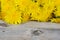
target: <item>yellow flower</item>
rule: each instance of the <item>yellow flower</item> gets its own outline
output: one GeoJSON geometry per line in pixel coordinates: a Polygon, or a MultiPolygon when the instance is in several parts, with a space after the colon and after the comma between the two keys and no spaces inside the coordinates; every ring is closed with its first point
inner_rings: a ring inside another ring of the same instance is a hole
{"type": "Polygon", "coordinates": [[[6,23],[13,24],[20,24],[21,22],[21,18],[22,20],[21,15],[20,13],[11,13],[9,14],[5,14],[7,15],[3,18],[6,23]]]}
{"type": "Polygon", "coordinates": [[[50,20],[52,21],[50,22],[60,23],[60,18],[54,18],[50,20]]]}
{"type": "Polygon", "coordinates": [[[30,15],[24,12],[23,14],[22,12],[22,23],[28,22],[30,19],[30,15]]]}

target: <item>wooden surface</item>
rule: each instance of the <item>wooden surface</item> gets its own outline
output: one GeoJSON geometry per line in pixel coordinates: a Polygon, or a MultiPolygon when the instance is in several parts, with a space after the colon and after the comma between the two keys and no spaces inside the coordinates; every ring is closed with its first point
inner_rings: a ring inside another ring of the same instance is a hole
{"type": "MultiPolygon", "coordinates": [[[[8,27],[6,27],[0,26],[0,40],[60,40],[60,24],[58,24],[52,23],[54,24],[50,23],[46,23],[32,22],[28,22],[23,24],[17,25],[8,25],[8,27]],[[37,31],[36,32],[36,30],[37,30],[37,31]]],[[[2,21],[1,23],[3,23],[2,21]]]]}

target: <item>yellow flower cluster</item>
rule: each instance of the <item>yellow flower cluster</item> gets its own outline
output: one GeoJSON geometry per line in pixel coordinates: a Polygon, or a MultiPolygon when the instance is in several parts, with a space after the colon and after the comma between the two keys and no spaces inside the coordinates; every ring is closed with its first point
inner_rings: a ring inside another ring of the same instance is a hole
{"type": "Polygon", "coordinates": [[[18,24],[28,22],[26,21],[34,20],[32,21],[36,20],[40,22],[49,22],[47,21],[54,22],[60,22],[60,0],[1,0],[1,10],[0,17],[1,15],[0,19],[4,20],[6,23],[14,24],[18,24]]]}

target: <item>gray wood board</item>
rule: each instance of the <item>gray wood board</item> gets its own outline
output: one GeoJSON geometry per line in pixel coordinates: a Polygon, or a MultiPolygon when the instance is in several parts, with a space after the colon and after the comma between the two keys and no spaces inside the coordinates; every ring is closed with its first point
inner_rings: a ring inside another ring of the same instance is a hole
{"type": "MultiPolygon", "coordinates": [[[[8,27],[6,27],[0,26],[0,40],[60,40],[60,24],[53,23],[49,23],[43,22],[45,23],[41,22],[33,22],[35,21],[31,22],[31,21],[26,23],[18,25],[13,25],[9,24],[8,27]],[[36,32],[34,33],[33,33],[35,30],[36,32]],[[39,31],[37,32],[36,29],[37,30],[39,31]]],[[[1,21],[1,23],[2,23],[2,22],[1,21]]]]}

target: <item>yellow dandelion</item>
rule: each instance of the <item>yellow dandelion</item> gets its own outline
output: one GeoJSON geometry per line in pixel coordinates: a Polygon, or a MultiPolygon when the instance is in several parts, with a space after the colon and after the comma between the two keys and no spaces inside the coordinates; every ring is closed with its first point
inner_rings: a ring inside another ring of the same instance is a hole
{"type": "Polygon", "coordinates": [[[60,18],[54,18],[50,20],[52,21],[50,22],[60,23],[60,18]]]}
{"type": "Polygon", "coordinates": [[[21,18],[22,20],[21,15],[22,14],[16,13],[12,13],[10,14],[5,14],[7,15],[3,18],[6,23],[13,24],[20,24],[21,22],[21,18]]]}

